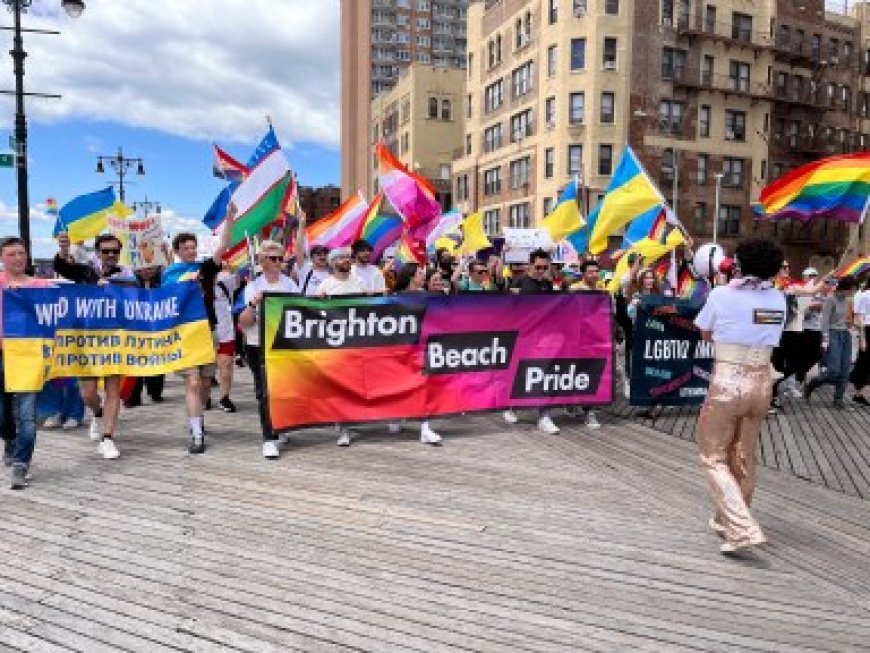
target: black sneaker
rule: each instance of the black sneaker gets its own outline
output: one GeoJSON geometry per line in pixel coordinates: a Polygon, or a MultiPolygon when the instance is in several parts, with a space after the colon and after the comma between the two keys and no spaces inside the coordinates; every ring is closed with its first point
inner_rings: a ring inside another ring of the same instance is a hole
{"type": "Polygon", "coordinates": [[[219,404],[221,408],[224,412],[231,413],[235,413],[237,409],[235,405],[228,396],[225,396],[220,399],[219,404]]]}
{"type": "Polygon", "coordinates": [[[141,406],[142,405],[142,401],[141,397],[131,397],[131,398],[123,402],[124,407],[128,409],[141,406]]]}
{"type": "Polygon", "coordinates": [[[158,395],[156,396],[152,396],[151,398],[153,403],[160,403],[164,402],[164,399],[162,395],[158,395]]]}
{"type": "Polygon", "coordinates": [[[844,409],[845,407],[845,403],[843,399],[841,398],[835,398],[833,401],[833,407],[836,409],[844,409]]]}
{"type": "Polygon", "coordinates": [[[204,435],[196,434],[191,434],[189,441],[189,446],[188,450],[190,454],[201,454],[205,452],[205,439],[204,435]]]}
{"type": "Polygon", "coordinates": [[[866,407],[870,406],[870,401],[867,400],[864,396],[860,395],[854,395],[852,399],[856,403],[862,405],[866,407]]]}
{"type": "Polygon", "coordinates": [[[768,414],[776,414],[782,411],[783,408],[781,399],[778,397],[773,397],[770,403],[768,410],[768,414]]]}
{"type": "Polygon", "coordinates": [[[208,397],[204,406],[204,410],[211,410],[212,408],[212,401],[211,397],[208,397]]]}
{"type": "Polygon", "coordinates": [[[238,357],[237,357],[235,361],[235,365],[240,368],[244,368],[246,364],[244,359],[240,356],[238,357]]]}
{"type": "Polygon", "coordinates": [[[26,486],[27,466],[20,463],[12,464],[11,490],[23,490],[26,486]]]}

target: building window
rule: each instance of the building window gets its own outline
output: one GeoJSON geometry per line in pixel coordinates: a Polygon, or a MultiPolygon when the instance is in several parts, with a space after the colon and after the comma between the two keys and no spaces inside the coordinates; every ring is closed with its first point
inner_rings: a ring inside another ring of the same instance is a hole
{"type": "Polygon", "coordinates": [[[687,55],[687,51],[668,47],[662,49],[662,79],[666,80],[681,79],[686,65],[687,55]]]}
{"type": "Polygon", "coordinates": [[[729,66],[730,89],[742,92],[748,92],[750,88],[750,65],[744,62],[731,60],[729,66]]]}
{"type": "Polygon", "coordinates": [[[718,234],[721,236],[735,236],[739,235],[740,217],[740,207],[733,205],[723,205],[719,207],[718,224],[718,234]]]}
{"type": "Polygon", "coordinates": [[[744,160],[735,158],[723,158],[723,186],[727,187],[740,188],[743,184],[743,178],[744,160]]]}
{"type": "Polygon", "coordinates": [[[438,106],[439,104],[438,99],[433,97],[429,99],[428,107],[428,117],[432,119],[438,119],[438,106]]]}
{"type": "Polygon", "coordinates": [[[468,119],[472,118],[472,95],[468,94],[466,98],[466,109],[467,107],[466,116],[468,119]]]}
{"type": "Polygon", "coordinates": [[[552,147],[550,148],[546,148],[544,154],[544,177],[548,179],[553,178],[554,174],[555,155],[555,151],[552,147]]]}
{"type": "Polygon", "coordinates": [[[575,92],[569,94],[569,120],[571,124],[580,124],[584,122],[585,102],[585,92],[575,92]]]}
{"type": "Polygon", "coordinates": [[[694,206],[693,219],[694,234],[706,234],[706,221],[707,205],[703,202],[699,202],[694,206]]]}
{"type": "Polygon", "coordinates": [[[571,40],[571,54],[570,67],[571,71],[579,71],[585,69],[586,39],[584,38],[575,38],[571,40]]]}
{"type": "Polygon", "coordinates": [[[611,70],[616,69],[617,57],[617,39],[612,37],[604,37],[603,54],[602,61],[604,69],[611,70]]]}
{"type": "Polygon", "coordinates": [[[522,97],[532,89],[533,75],[533,69],[532,62],[529,62],[512,71],[512,83],[513,95],[514,99],[522,97]]]}
{"type": "Polygon", "coordinates": [[[715,34],[716,30],[717,14],[716,5],[707,4],[705,8],[704,21],[704,32],[711,34],[715,34]]]}
{"type": "Polygon", "coordinates": [[[529,187],[530,173],[530,157],[528,156],[510,162],[510,185],[512,189],[525,188],[529,187]]]}
{"type": "Polygon", "coordinates": [[[674,23],[674,0],[661,0],[661,21],[663,25],[672,26],[674,23]]]}
{"type": "Polygon", "coordinates": [[[528,228],[531,226],[530,217],[530,207],[528,202],[517,204],[509,206],[509,224],[511,228],[528,228]]]}
{"type": "Polygon", "coordinates": [[[701,105],[699,112],[699,137],[710,137],[711,108],[709,105],[701,105]]]}
{"type": "Polygon", "coordinates": [[[675,163],[674,151],[671,149],[665,149],[662,154],[661,167],[661,175],[662,185],[670,186],[673,181],[675,175],[675,171],[674,167],[675,163]]]}
{"type": "Polygon", "coordinates": [[[558,4],[559,0],[548,0],[548,22],[551,26],[556,23],[558,19],[558,4]]]}
{"type": "Polygon", "coordinates": [[[485,233],[489,236],[494,236],[500,234],[500,209],[488,209],[490,210],[485,210],[483,215],[484,229],[485,233]]]}
{"type": "Polygon", "coordinates": [[[545,216],[549,215],[552,210],[553,204],[553,199],[550,197],[544,197],[542,204],[542,215],[545,216]]]}
{"type": "Polygon", "coordinates": [[[545,99],[545,122],[548,129],[554,128],[556,123],[556,99],[553,95],[545,99]]]}
{"type": "Polygon", "coordinates": [[[488,196],[500,193],[501,191],[500,167],[496,167],[488,170],[484,171],[484,195],[488,196]]]}
{"type": "Polygon", "coordinates": [[[670,100],[661,100],[659,108],[659,123],[662,133],[669,135],[679,135],[682,133],[683,121],[685,110],[685,105],[681,102],[670,100]]]}
{"type": "Polygon", "coordinates": [[[451,105],[450,100],[446,99],[442,99],[441,104],[441,119],[447,121],[451,121],[451,105]]]}
{"type": "Polygon", "coordinates": [[[614,122],[615,106],[615,94],[612,92],[603,92],[601,95],[600,116],[600,120],[602,123],[609,124],[614,122]]]}
{"type": "Polygon", "coordinates": [[[525,138],[532,135],[533,131],[532,114],[531,108],[512,116],[510,120],[510,135],[512,143],[523,140],[525,138]]]}
{"type": "Polygon", "coordinates": [[[610,144],[599,144],[599,157],[598,174],[604,176],[609,176],[612,174],[613,156],[613,146],[610,144]]]}
{"type": "Polygon", "coordinates": [[[738,12],[732,12],[732,38],[741,42],[750,43],[752,39],[752,16],[738,12]]]}
{"type": "Polygon", "coordinates": [[[604,5],[604,13],[610,15],[617,15],[619,12],[619,4],[618,0],[605,0],[604,5]]]}
{"type": "Polygon", "coordinates": [[[699,153],[697,161],[697,182],[699,186],[706,185],[709,172],[709,155],[707,154],[699,153]]]}
{"type": "Polygon", "coordinates": [[[567,172],[569,176],[578,175],[582,175],[582,145],[578,144],[568,145],[568,163],[567,172]]]}
{"type": "Polygon", "coordinates": [[[484,97],[484,109],[485,113],[491,112],[498,108],[503,104],[504,98],[503,93],[504,87],[504,83],[502,79],[500,79],[485,88],[484,97]]]}
{"type": "Polygon", "coordinates": [[[725,113],[725,139],[731,141],[738,141],[742,142],[746,140],[746,113],[742,111],[727,110],[725,113]]]}
{"type": "Polygon", "coordinates": [[[472,138],[471,134],[466,134],[465,139],[465,154],[469,156],[472,152],[472,138]]]}
{"type": "Polygon", "coordinates": [[[547,54],[547,71],[548,77],[555,77],[557,70],[557,45],[552,45],[548,47],[547,54]]]}
{"type": "Polygon", "coordinates": [[[503,143],[503,136],[502,123],[500,122],[484,130],[484,153],[489,153],[501,147],[503,143]]]}

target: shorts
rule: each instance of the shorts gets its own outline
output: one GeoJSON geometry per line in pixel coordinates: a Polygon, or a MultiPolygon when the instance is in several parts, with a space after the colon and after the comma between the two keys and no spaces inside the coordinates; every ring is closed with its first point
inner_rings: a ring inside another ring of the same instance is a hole
{"type": "MultiPolygon", "coordinates": [[[[212,378],[215,376],[217,369],[216,363],[211,363],[209,364],[176,370],[176,374],[183,377],[191,376],[195,371],[200,377],[207,378],[212,378]]],[[[213,343],[216,348],[218,347],[217,339],[215,334],[212,330],[211,336],[212,334],[213,343]]]]}
{"type": "Polygon", "coordinates": [[[220,342],[217,348],[217,354],[227,356],[233,357],[235,354],[235,341],[220,342]]]}

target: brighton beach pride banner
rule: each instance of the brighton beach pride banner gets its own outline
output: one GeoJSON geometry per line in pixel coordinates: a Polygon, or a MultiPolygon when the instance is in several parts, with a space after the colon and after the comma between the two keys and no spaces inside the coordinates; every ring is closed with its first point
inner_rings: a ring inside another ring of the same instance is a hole
{"type": "Polygon", "coordinates": [[[55,378],[117,375],[132,376],[151,376],[214,362],[215,352],[199,285],[194,283],[177,283],[153,290],[115,286],[90,286],[63,284],[56,287],[5,290],[3,294],[3,341],[7,392],[39,391],[47,380],[55,378]]]}
{"type": "Polygon", "coordinates": [[[694,319],[703,306],[703,302],[652,296],[644,298],[639,306],[634,331],[631,366],[630,391],[630,404],[634,406],[650,406],[655,405],[674,406],[700,405],[706,397],[713,363],[714,344],[701,341],[699,329],[694,325],[694,319]]]}
{"type": "Polygon", "coordinates": [[[613,394],[613,353],[610,299],[605,293],[518,295],[463,294],[450,296],[417,293],[393,296],[319,299],[268,293],[262,306],[261,332],[270,420],[276,432],[312,425],[427,417],[473,411],[568,404],[591,405],[611,403],[613,394]]]}

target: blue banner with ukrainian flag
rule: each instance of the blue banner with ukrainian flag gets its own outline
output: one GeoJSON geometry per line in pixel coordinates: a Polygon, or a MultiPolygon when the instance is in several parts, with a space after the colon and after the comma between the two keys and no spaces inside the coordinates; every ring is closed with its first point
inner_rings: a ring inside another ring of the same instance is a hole
{"type": "Polygon", "coordinates": [[[39,391],[47,380],[66,377],[151,376],[215,362],[215,350],[199,285],[183,283],[152,290],[114,286],[63,285],[49,288],[6,289],[3,294],[3,352],[7,370],[15,370],[14,374],[6,373],[6,391],[11,392],[39,391]]]}

